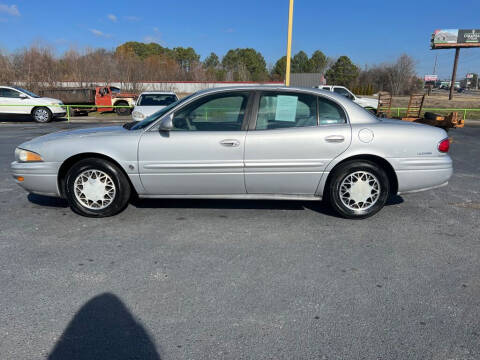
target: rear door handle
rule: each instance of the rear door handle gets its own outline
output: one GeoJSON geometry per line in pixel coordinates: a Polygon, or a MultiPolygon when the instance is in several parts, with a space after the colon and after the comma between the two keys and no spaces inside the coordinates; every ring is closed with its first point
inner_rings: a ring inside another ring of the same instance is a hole
{"type": "Polygon", "coordinates": [[[325,141],[328,142],[339,143],[344,141],[345,139],[345,137],[341,135],[331,135],[326,137],[325,136],[325,141]]]}
{"type": "Polygon", "coordinates": [[[237,147],[241,144],[240,143],[238,140],[234,139],[227,139],[220,141],[220,143],[222,146],[229,147],[237,147]]]}

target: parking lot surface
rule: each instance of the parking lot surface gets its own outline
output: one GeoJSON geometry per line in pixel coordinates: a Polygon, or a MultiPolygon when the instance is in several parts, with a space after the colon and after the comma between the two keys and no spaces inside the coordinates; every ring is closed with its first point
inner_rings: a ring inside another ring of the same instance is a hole
{"type": "Polygon", "coordinates": [[[150,200],[131,205],[118,216],[102,219],[90,219],[74,215],[62,200],[28,194],[15,184],[9,172],[15,146],[30,138],[60,129],[91,126],[58,122],[44,125],[26,122],[0,125],[0,359],[433,359],[480,359],[480,125],[451,131],[455,174],[447,187],[426,192],[396,197],[375,217],[359,221],[336,218],[323,203],[274,201],[150,200]]]}

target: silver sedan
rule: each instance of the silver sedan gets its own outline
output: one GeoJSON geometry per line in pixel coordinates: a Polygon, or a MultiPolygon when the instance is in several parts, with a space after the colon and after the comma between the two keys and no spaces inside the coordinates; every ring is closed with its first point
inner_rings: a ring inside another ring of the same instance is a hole
{"type": "Polygon", "coordinates": [[[64,131],[41,136],[18,146],[11,168],[16,182],[29,192],[66,198],[74,211],[84,216],[101,217],[117,214],[127,206],[132,196],[143,198],[199,198],[327,200],[338,214],[347,218],[363,218],[373,215],[383,207],[390,195],[421,191],[446,185],[452,174],[452,161],[448,154],[449,142],[445,130],[419,124],[377,118],[345,97],[322,90],[264,86],[209,89],[199,92],[175,102],[141,121],[120,126],[64,131]]]}

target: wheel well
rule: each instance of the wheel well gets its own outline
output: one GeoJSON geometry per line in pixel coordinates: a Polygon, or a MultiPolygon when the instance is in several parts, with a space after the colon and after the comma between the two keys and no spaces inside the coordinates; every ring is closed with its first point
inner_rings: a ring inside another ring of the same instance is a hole
{"type": "Polygon", "coordinates": [[[328,187],[329,182],[331,181],[332,175],[337,168],[344,163],[348,161],[355,160],[364,160],[372,162],[381,167],[386,173],[389,180],[390,188],[390,195],[396,195],[398,191],[398,180],[395,171],[392,166],[388,161],[383,158],[379,156],[366,154],[363,154],[350,157],[343,160],[337,164],[335,166],[329,173],[324,190],[324,198],[325,196],[325,191],[328,187]]]}
{"type": "Polygon", "coordinates": [[[77,162],[83,159],[89,158],[93,158],[102,159],[110,162],[117,166],[122,172],[126,177],[130,185],[132,194],[137,195],[136,190],[131,181],[128,175],[123,168],[118,162],[111,158],[105,155],[97,153],[82,153],[73,156],[65,160],[60,167],[57,180],[58,184],[58,188],[61,196],[65,198],[65,185],[66,175],[71,167],[77,162]]]}
{"type": "Polygon", "coordinates": [[[31,111],[31,115],[33,115],[33,112],[38,108],[43,108],[47,109],[51,114],[50,108],[49,110],[48,106],[38,105],[36,106],[34,106],[31,111]]]}

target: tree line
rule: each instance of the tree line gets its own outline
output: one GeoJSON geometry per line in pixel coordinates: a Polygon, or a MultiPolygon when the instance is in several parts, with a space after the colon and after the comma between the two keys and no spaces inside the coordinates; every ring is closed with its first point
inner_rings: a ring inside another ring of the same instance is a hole
{"type": "MultiPolygon", "coordinates": [[[[12,53],[0,53],[0,84],[8,84],[21,81],[25,86],[34,91],[41,87],[54,87],[58,81],[68,81],[80,83],[83,87],[93,82],[120,82],[132,85],[147,81],[283,81],[285,76],[286,56],[281,57],[272,66],[268,66],[262,54],[251,48],[239,48],[230,50],[220,58],[214,51],[202,61],[200,55],[191,47],[166,48],[157,43],[127,42],[110,51],[100,48],[79,50],[72,48],[60,56],[56,56],[53,48],[41,45],[34,45],[12,53]]],[[[418,90],[422,85],[421,80],[416,77],[414,60],[406,54],[400,56],[395,62],[367,67],[363,69],[354,64],[348,56],[341,56],[335,59],[327,56],[320,50],[315,50],[310,57],[304,51],[300,51],[291,58],[291,73],[321,73],[325,75],[328,84],[342,85],[351,88],[358,94],[368,94],[380,91],[388,91],[394,94],[407,94],[418,90]]]]}

